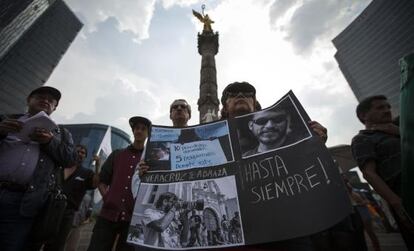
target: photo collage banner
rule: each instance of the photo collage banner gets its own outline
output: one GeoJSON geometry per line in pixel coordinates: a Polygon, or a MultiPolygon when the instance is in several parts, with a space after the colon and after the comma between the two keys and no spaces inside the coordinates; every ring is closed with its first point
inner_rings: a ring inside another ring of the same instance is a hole
{"type": "Polygon", "coordinates": [[[350,213],[351,206],[338,169],[322,140],[312,131],[307,122],[311,120],[291,90],[271,107],[232,119],[224,120],[183,128],[177,128],[153,125],[147,142],[144,160],[150,167],[150,171],[142,176],[127,241],[136,245],[169,250],[218,248],[271,242],[309,235],[326,229],[338,222],[350,213]]]}

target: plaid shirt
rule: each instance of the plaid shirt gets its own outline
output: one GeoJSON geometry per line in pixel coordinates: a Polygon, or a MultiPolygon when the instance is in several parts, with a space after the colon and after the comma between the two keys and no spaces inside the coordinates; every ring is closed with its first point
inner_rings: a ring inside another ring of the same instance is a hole
{"type": "Polygon", "coordinates": [[[396,194],[400,195],[401,193],[400,189],[401,183],[400,176],[401,178],[401,151],[400,138],[394,135],[379,131],[367,130],[361,130],[352,140],[352,144],[351,144],[353,156],[362,171],[368,161],[375,161],[377,174],[385,181],[396,194]]]}

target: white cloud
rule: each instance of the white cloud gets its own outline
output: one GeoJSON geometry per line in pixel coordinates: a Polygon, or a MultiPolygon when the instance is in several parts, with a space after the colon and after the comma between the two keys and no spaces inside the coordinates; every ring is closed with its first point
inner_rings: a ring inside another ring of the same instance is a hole
{"type": "Polygon", "coordinates": [[[286,33],[286,38],[291,42],[298,53],[303,53],[310,54],[316,42],[322,40],[330,40],[341,31],[366,7],[371,0],[355,1],[318,0],[296,1],[276,0],[271,7],[270,12],[270,16],[273,23],[277,28],[283,28],[286,33]],[[276,24],[277,20],[285,15],[290,9],[294,10],[290,18],[276,24]],[[297,6],[293,5],[297,2],[297,6]]]}
{"type": "Polygon", "coordinates": [[[118,27],[119,31],[129,31],[133,33],[138,41],[149,37],[148,31],[150,23],[154,10],[155,0],[124,0],[120,1],[106,0],[66,0],[67,3],[73,11],[77,13],[81,19],[85,24],[85,29],[90,32],[95,31],[98,24],[103,22],[112,17],[118,21],[118,27]]]}
{"type": "Polygon", "coordinates": [[[297,0],[275,0],[270,7],[270,13],[269,11],[270,16],[270,20],[272,25],[276,25],[278,21],[279,20],[286,15],[286,11],[287,12],[299,1],[297,0]]]}

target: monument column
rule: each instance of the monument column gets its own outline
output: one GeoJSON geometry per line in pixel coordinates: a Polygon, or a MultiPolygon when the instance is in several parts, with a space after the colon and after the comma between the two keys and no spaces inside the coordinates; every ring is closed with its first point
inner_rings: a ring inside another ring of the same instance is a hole
{"type": "Polygon", "coordinates": [[[215,56],[218,52],[218,32],[213,32],[211,24],[215,22],[209,18],[208,14],[204,15],[204,11],[205,5],[202,6],[203,12],[201,14],[193,10],[193,15],[199,19],[204,24],[202,34],[198,33],[198,52],[202,57],[200,75],[200,86],[199,88],[200,92],[198,102],[198,108],[200,116],[200,123],[205,123],[218,120],[219,102],[217,95],[217,80],[216,73],[215,56]]]}
{"type": "Polygon", "coordinates": [[[218,120],[219,102],[217,92],[217,77],[215,61],[215,56],[218,51],[218,33],[208,32],[204,31],[198,34],[198,52],[202,57],[201,61],[200,80],[200,91],[198,103],[198,108],[200,116],[200,123],[205,123],[213,121],[218,120]]]}

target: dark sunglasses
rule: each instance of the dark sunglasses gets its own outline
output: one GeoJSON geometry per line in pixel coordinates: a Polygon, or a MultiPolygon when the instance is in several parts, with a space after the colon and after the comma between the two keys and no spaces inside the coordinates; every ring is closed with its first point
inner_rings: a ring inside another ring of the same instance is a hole
{"type": "Polygon", "coordinates": [[[271,118],[264,117],[253,120],[254,123],[258,125],[265,125],[268,121],[272,121],[275,124],[281,123],[286,121],[286,116],[278,116],[274,117],[269,117],[271,118]]]}
{"type": "Polygon", "coordinates": [[[228,97],[232,98],[236,97],[240,95],[247,98],[251,98],[254,97],[254,92],[227,92],[228,97]]]}
{"type": "Polygon", "coordinates": [[[187,109],[188,105],[186,104],[175,104],[177,105],[172,105],[172,109],[178,109],[180,107],[183,109],[187,109]]]}

